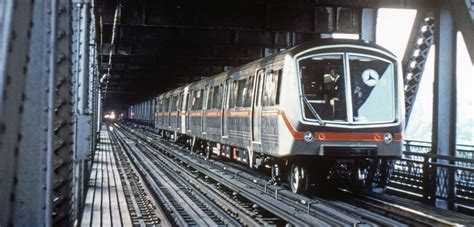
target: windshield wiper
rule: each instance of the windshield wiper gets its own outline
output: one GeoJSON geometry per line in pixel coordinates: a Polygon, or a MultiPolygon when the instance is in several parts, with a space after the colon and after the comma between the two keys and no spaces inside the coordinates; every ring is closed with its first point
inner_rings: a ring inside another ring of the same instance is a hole
{"type": "Polygon", "coordinates": [[[313,107],[309,102],[307,98],[305,97],[307,96],[301,95],[301,97],[306,105],[307,105],[309,109],[312,114],[316,119],[320,125],[324,126],[325,124],[319,115],[313,107]]]}

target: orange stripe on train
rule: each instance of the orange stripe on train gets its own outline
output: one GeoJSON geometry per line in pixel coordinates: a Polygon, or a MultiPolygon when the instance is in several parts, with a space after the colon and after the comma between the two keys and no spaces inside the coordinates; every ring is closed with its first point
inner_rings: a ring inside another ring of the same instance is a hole
{"type": "MultiPolygon", "coordinates": [[[[371,141],[380,142],[384,140],[384,133],[333,133],[315,132],[315,139],[322,141],[328,140],[337,141],[371,141]]],[[[295,129],[287,117],[284,111],[280,111],[280,114],[282,117],[288,130],[289,130],[292,135],[294,139],[300,140],[304,140],[304,132],[300,132],[295,129]]],[[[402,141],[402,134],[397,132],[394,136],[394,141],[402,141]]]]}

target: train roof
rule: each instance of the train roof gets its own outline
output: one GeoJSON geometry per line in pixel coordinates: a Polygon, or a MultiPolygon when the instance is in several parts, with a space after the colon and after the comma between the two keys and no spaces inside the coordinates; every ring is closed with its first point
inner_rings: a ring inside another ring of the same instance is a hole
{"type": "Polygon", "coordinates": [[[184,85],[166,92],[164,92],[156,97],[165,96],[171,94],[175,94],[175,91],[181,91],[190,86],[195,87],[208,82],[212,80],[218,80],[221,78],[226,78],[229,74],[231,75],[239,71],[240,71],[255,67],[257,65],[261,65],[267,62],[272,62],[285,59],[283,58],[288,55],[293,56],[305,50],[313,48],[328,46],[334,46],[334,48],[342,47],[346,46],[363,47],[380,50],[390,56],[394,59],[396,59],[395,55],[391,52],[385,48],[372,42],[364,40],[342,39],[323,39],[315,41],[311,41],[300,44],[290,48],[287,50],[276,53],[266,57],[248,63],[217,74],[213,75],[201,80],[184,85]]]}
{"type": "Polygon", "coordinates": [[[306,42],[291,48],[284,52],[289,52],[295,54],[307,49],[318,47],[329,46],[357,46],[375,49],[377,49],[390,55],[394,58],[396,58],[394,54],[392,52],[385,48],[377,44],[365,40],[343,39],[321,39],[323,40],[312,41],[306,42]]]}

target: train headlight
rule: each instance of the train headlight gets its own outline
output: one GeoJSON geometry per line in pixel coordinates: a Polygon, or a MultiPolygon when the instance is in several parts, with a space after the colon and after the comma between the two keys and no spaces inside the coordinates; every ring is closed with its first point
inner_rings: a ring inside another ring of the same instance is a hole
{"type": "Polygon", "coordinates": [[[314,137],[312,132],[308,131],[304,133],[304,140],[307,142],[312,142],[314,141],[314,137]]]}
{"type": "Polygon", "coordinates": [[[384,141],[386,144],[390,144],[393,140],[393,135],[390,133],[385,133],[384,136],[384,141]]]}

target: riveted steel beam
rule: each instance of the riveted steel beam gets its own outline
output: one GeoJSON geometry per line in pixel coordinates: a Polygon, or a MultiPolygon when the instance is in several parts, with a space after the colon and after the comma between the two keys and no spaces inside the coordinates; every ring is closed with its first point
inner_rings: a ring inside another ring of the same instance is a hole
{"type": "Polygon", "coordinates": [[[434,19],[432,13],[425,11],[419,11],[416,16],[409,40],[407,46],[404,57],[402,60],[402,65],[404,74],[405,94],[405,106],[406,112],[405,111],[406,126],[408,124],[410,117],[416,98],[420,82],[422,78],[429,52],[433,43],[434,29],[434,19]]]}
{"type": "MultiPolygon", "coordinates": [[[[439,155],[455,156],[456,150],[456,52],[457,48],[456,41],[456,34],[457,30],[455,26],[454,16],[455,12],[449,7],[449,3],[442,2],[438,13],[435,18],[435,44],[437,49],[435,59],[435,69],[433,102],[432,152],[439,155]]],[[[433,174],[436,180],[435,191],[433,198],[438,206],[452,209],[454,204],[455,186],[454,169],[446,169],[438,168],[433,174]],[[443,198],[447,198],[447,201],[438,200],[439,197],[443,198]]],[[[438,163],[455,165],[454,161],[438,160],[438,163]]]]}
{"type": "Polygon", "coordinates": [[[465,41],[471,61],[474,65],[474,0],[454,0],[450,2],[452,11],[457,13],[454,14],[454,18],[457,29],[462,33],[465,41]]]}
{"type": "MultiPolygon", "coordinates": [[[[26,219],[17,220],[18,214],[23,214],[25,207],[17,207],[24,201],[23,184],[18,185],[19,175],[23,176],[19,171],[20,152],[23,152],[20,148],[23,136],[21,129],[24,111],[25,91],[25,85],[27,76],[28,52],[29,48],[33,2],[29,1],[23,1],[5,0],[0,5],[0,15],[1,19],[0,34],[0,123],[0,183],[0,226],[8,226],[18,224],[29,224],[26,219]],[[20,21],[14,18],[22,18],[20,21]]],[[[30,221],[32,225],[44,225],[50,223],[48,218],[45,214],[45,210],[35,206],[40,209],[35,210],[35,219],[30,221]]],[[[43,193],[38,202],[38,203],[45,202],[43,193]]]]}

